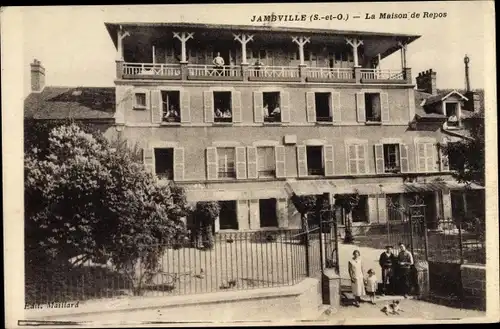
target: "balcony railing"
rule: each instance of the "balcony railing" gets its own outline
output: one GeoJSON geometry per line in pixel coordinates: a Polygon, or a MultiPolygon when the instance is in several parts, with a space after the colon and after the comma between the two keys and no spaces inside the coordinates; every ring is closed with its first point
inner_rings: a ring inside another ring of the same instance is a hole
{"type": "Polygon", "coordinates": [[[248,70],[248,74],[249,78],[268,78],[289,79],[300,79],[300,73],[298,67],[283,66],[251,66],[248,70]]]}
{"type": "Polygon", "coordinates": [[[317,79],[334,80],[350,80],[354,79],[354,68],[340,68],[318,67],[313,68],[307,68],[307,78],[317,79]]]}
{"type": "Polygon", "coordinates": [[[180,65],[176,64],[159,64],[137,63],[123,63],[123,75],[128,76],[150,75],[157,76],[181,76],[181,69],[180,65]]]}
{"type": "Polygon", "coordinates": [[[219,67],[212,65],[208,65],[188,64],[188,76],[193,77],[242,77],[241,67],[237,66],[225,66],[219,67]]]}
{"type": "Polygon", "coordinates": [[[399,80],[403,81],[404,79],[404,74],[402,71],[394,70],[390,70],[370,69],[361,69],[361,79],[364,80],[399,80]]]}

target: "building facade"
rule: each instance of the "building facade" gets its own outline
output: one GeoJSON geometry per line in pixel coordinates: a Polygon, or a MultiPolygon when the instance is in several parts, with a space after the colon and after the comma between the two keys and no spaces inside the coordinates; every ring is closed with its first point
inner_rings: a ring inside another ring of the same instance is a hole
{"type": "Polygon", "coordinates": [[[114,23],[105,25],[117,49],[113,123],[108,133],[119,135],[142,148],[146,166],[162,180],[172,180],[186,188],[189,202],[218,201],[221,205],[221,214],[215,230],[253,230],[300,227],[300,220],[284,187],[289,186],[299,195],[359,193],[360,203],[353,217],[354,224],[385,224],[389,219],[387,205],[392,202],[403,204],[415,193],[421,193],[427,206],[427,216],[431,219],[452,217],[452,205],[466,202],[463,186],[452,179],[448,158],[441,152],[440,144],[466,138],[460,134],[461,121],[474,111],[474,93],[463,95],[456,91],[444,96],[437,93],[435,72],[428,70],[417,75],[417,90],[406,62],[406,47],[420,36],[410,35],[327,30],[191,24],[114,23]],[[401,67],[397,69],[383,68],[383,59],[396,52],[401,53],[401,67]]]}

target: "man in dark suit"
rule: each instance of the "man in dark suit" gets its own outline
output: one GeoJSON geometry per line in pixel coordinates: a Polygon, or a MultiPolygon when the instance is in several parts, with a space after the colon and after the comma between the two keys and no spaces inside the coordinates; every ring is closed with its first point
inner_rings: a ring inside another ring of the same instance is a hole
{"type": "Polygon", "coordinates": [[[379,260],[379,264],[381,268],[382,276],[382,295],[389,293],[394,293],[394,282],[395,284],[394,275],[394,267],[397,261],[396,257],[393,253],[393,247],[388,245],[384,248],[386,249],[380,256],[379,260]]]}
{"type": "Polygon", "coordinates": [[[411,289],[411,278],[410,276],[411,272],[411,268],[414,264],[413,255],[408,251],[403,243],[399,244],[398,265],[399,278],[402,288],[402,292],[406,299],[410,293],[411,289]]]}

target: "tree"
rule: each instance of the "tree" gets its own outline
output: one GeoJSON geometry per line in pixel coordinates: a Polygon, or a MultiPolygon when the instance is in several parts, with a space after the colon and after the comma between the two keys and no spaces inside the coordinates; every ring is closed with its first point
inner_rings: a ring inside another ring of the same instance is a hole
{"type": "Polygon", "coordinates": [[[453,175],[459,182],[470,183],[475,183],[485,186],[485,142],[484,119],[481,113],[476,113],[470,118],[466,119],[466,127],[470,134],[470,137],[453,143],[448,143],[442,146],[445,154],[448,155],[449,162],[453,164],[455,169],[453,175]]]}
{"type": "Polygon", "coordinates": [[[198,202],[194,211],[195,225],[193,234],[196,240],[195,241],[196,247],[201,248],[212,249],[214,245],[213,228],[214,223],[216,219],[220,213],[220,207],[218,202],[214,201],[208,201],[204,202],[198,202]]]}
{"type": "Polygon", "coordinates": [[[159,260],[166,248],[177,244],[185,238],[185,227],[181,219],[188,211],[182,189],[170,183],[161,185],[152,174],[146,171],[143,164],[138,162],[133,152],[125,148],[116,148],[103,137],[98,139],[92,134],[87,133],[75,124],[53,128],[49,134],[44,149],[27,149],[25,156],[25,209],[26,253],[28,262],[35,263],[39,261],[38,257],[43,255],[44,261],[65,263],[76,256],[82,260],[91,259],[97,262],[109,261],[134,283],[135,293],[139,293],[146,277],[159,266],[159,260]]]}
{"type": "Polygon", "coordinates": [[[355,240],[352,231],[352,209],[358,205],[359,201],[359,195],[357,190],[355,194],[335,194],[334,197],[335,201],[334,206],[342,210],[342,214],[346,220],[345,221],[346,225],[345,232],[344,243],[351,243],[355,240]]]}

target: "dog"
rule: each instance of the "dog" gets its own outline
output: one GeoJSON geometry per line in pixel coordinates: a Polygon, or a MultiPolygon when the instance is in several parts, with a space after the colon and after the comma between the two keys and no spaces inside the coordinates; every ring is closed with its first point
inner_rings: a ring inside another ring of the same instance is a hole
{"type": "Polygon", "coordinates": [[[401,309],[400,302],[396,300],[395,300],[388,304],[386,305],[380,310],[388,316],[389,314],[396,315],[400,315],[400,312],[405,312],[401,309]]]}

